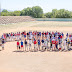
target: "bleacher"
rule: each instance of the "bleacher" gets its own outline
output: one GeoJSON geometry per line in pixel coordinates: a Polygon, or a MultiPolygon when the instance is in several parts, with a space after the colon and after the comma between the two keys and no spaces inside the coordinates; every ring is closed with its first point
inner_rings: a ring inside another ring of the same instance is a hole
{"type": "Polygon", "coordinates": [[[24,22],[35,21],[35,19],[29,16],[0,16],[0,24],[6,24],[13,23],[24,22]]]}

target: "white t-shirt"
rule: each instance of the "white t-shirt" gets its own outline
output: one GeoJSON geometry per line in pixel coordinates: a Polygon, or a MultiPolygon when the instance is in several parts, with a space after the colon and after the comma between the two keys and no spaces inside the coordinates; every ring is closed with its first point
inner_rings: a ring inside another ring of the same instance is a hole
{"type": "Polygon", "coordinates": [[[46,39],[44,42],[45,46],[47,46],[47,42],[48,43],[46,39]]]}
{"type": "Polygon", "coordinates": [[[31,38],[34,36],[30,35],[29,39],[33,39],[31,38]]]}
{"type": "Polygon", "coordinates": [[[29,40],[29,44],[32,44],[32,40],[29,40]]]}
{"type": "Polygon", "coordinates": [[[64,41],[64,46],[66,46],[66,41],[64,41]]]}

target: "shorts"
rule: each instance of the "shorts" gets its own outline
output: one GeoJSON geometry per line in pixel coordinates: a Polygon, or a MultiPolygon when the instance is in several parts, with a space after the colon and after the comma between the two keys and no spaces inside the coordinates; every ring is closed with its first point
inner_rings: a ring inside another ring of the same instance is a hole
{"type": "Polygon", "coordinates": [[[50,44],[50,48],[52,48],[52,44],[50,44]]]}
{"type": "Polygon", "coordinates": [[[19,47],[19,45],[16,46],[19,47]]]}
{"type": "Polygon", "coordinates": [[[20,46],[23,47],[23,45],[20,46]]]}
{"type": "Polygon", "coordinates": [[[15,36],[12,37],[15,39],[15,36]]]}
{"type": "Polygon", "coordinates": [[[37,44],[40,45],[40,43],[37,44]]]}
{"type": "Polygon", "coordinates": [[[71,45],[72,47],[72,42],[71,45]]]}
{"type": "Polygon", "coordinates": [[[56,44],[56,48],[58,49],[58,44],[56,44]]]}
{"type": "Polygon", "coordinates": [[[2,44],[2,48],[4,48],[4,44],[2,44]]]}
{"type": "Polygon", "coordinates": [[[55,44],[52,44],[52,47],[55,47],[55,44]]]}

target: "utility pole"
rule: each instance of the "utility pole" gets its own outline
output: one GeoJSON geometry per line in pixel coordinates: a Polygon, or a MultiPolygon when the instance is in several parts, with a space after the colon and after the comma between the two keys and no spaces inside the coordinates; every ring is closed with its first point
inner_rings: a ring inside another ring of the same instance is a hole
{"type": "Polygon", "coordinates": [[[0,1],[0,17],[1,15],[1,0],[0,1]]]}

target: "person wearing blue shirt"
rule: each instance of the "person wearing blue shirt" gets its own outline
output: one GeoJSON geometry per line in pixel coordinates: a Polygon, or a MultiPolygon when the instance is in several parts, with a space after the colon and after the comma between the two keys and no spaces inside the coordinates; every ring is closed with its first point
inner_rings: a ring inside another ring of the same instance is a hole
{"type": "Polygon", "coordinates": [[[39,38],[38,41],[38,47],[40,51],[40,44],[41,46],[40,40],[39,38]]]}
{"type": "Polygon", "coordinates": [[[22,47],[24,52],[23,42],[21,39],[21,48],[22,50],[22,47]]]}

